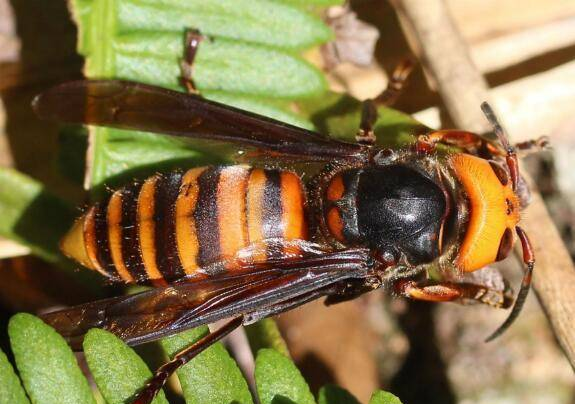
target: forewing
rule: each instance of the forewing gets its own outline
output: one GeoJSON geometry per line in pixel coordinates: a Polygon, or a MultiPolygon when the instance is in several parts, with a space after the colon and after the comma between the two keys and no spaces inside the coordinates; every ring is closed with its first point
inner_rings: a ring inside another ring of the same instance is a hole
{"type": "Polygon", "coordinates": [[[106,299],[43,315],[42,319],[63,335],[75,349],[80,349],[84,334],[92,327],[103,328],[114,333],[129,344],[135,345],[171,335],[183,330],[229,317],[261,310],[295,298],[347,279],[365,278],[369,267],[369,252],[363,248],[324,253],[296,261],[285,260],[273,263],[274,268],[234,275],[221,276],[200,281],[180,281],[167,287],[154,289],[133,295],[106,299]]]}
{"type": "Polygon", "coordinates": [[[53,119],[69,123],[82,123],[126,129],[160,133],[183,137],[206,139],[235,143],[275,153],[302,157],[315,161],[324,161],[336,158],[361,158],[361,146],[336,140],[298,127],[222,104],[204,99],[196,95],[182,93],[144,84],[117,80],[96,80],[92,81],[74,81],[59,85],[38,96],[34,102],[35,111],[42,119],[53,119]]]}

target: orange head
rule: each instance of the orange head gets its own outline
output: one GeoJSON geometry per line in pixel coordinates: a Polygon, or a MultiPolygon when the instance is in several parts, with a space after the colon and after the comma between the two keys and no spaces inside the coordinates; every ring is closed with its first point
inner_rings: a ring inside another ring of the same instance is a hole
{"type": "Polygon", "coordinates": [[[508,254],[513,244],[513,234],[520,217],[519,211],[520,207],[519,199],[512,187],[512,182],[507,174],[502,168],[487,160],[466,153],[458,153],[450,156],[450,163],[464,189],[469,201],[469,219],[467,227],[456,261],[457,268],[465,272],[471,272],[505,258],[508,254]]]}
{"type": "Polygon", "coordinates": [[[450,163],[469,200],[469,219],[466,231],[455,263],[462,271],[471,272],[506,257],[510,251],[513,244],[513,233],[517,234],[522,246],[524,262],[526,266],[521,286],[514,305],[507,319],[487,340],[491,340],[501,334],[511,325],[522,309],[530,287],[535,260],[532,247],[526,234],[517,224],[519,220],[520,199],[517,195],[519,179],[519,173],[517,157],[514,147],[510,145],[505,133],[488,103],[483,103],[481,107],[494,130],[505,153],[506,170],[491,161],[467,153],[457,153],[450,157],[450,163]]]}

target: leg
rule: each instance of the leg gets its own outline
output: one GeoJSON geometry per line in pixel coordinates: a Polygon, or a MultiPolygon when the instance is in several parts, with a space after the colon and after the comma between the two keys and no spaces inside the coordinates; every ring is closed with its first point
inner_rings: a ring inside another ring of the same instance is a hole
{"type": "Polygon", "coordinates": [[[502,291],[491,289],[485,286],[471,283],[434,283],[432,284],[418,283],[412,280],[400,279],[394,284],[394,288],[397,294],[413,299],[435,302],[446,302],[460,300],[471,300],[499,308],[506,308],[511,305],[512,299],[502,291]]]}
{"type": "Polygon", "coordinates": [[[505,153],[492,143],[487,140],[483,137],[475,133],[457,130],[439,130],[427,134],[423,134],[418,136],[416,141],[415,148],[418,153],[429,154],[435,151],[437,145],[440,144],[447,146],[451,146],[460,148],[471,154],[478,155],[483,155],[487,157],[498,156],[505,156],[505,153]]]}
{"type": "Polygon", "coordinates": [[[331,294],[328,295],[324,302],[326,306],[332,305],[352,300],[368,292],[378,289],[381,285],[381,281],[376,277],[371,277],[358,281],[351,281],[335,285],[336,287],[331,294]]]}
{"type": "Polygon", "coordinates": [[[369,99],[362,102],[362,111],[361,118],[360,127],[356,136],[356,141],[362,144],[371,145],[375,143],[376,139],[373,128],[377,120],[378,115],[377,111],[376,106],[373,100],[369,99]]]}
{"type": "Polygon", "coordinates": [[[243,317],[241,316],[230,321],[213,333],[207,335],[175,355],[173,359],[160,367],[149,382],[140,392],[135,399],[132,404],[150,404],[170,376],[178,369],[187,363],[207,348],[227,335],[237,328],[242,325],[243,317]]]}
{"type": "Polygon", "coordinates": [[[385,90],[373,100],[379,105],[388,106],[393,105],[407,84],[407,79],[412,71],[414,66],[411,59],[405,59],[397,65],[392,74],[385,90]]]}
{"type": "Polygon", "coordinates": [[[513,146],[521,157],[542,151],[548,149],[550,146],[550,139],[546,136],[541,136],[541,137],[523,142],[517,143],[513,146]]]}
{"type": "Polygon", "coordinates": [[[193,29],[186,31],[184,56],[181,62],[181,73],[184,84],[190,93],[198,93],[193,82],[193,64],[200,42],[206,38],[197,30],[193,29]]]}
{"type": "Polygon", "coordinates": [[[356,141],[362,144],[371,145],[375,143],[376,139],[373,128],[377,120],[377,105],[389,106],[393,104],[404,88],[408,77],[413,68],[412,60],[406,59],[399,64],[392,73],[387,86],[385,90],[373,100],[369,99],[362,102],[362,111],[360,127],[356,136],[356,141]]]}
{"type": "Polygon", "coordinates": [[[485,340],[486,343],[500,336],[514,321],[518,316],[522,309],[530,288],[535,261],[534,253],[527,235],[523,229],[518,226],[515,229],[522,246],[523,259],[526,269],[522,280],[521,287],[515,300],[515,303],[509,315],[502,325],[485,340]]]}

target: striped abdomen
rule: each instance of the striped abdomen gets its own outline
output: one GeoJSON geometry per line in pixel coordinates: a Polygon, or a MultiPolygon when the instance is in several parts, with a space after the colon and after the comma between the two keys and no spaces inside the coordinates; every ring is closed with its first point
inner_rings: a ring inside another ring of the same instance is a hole
{"type": "Polygon", "coordinates": [[[307,239],[304,190],[298,175],[287,171],[257,169],[244,166],[202,167],[191,169],[184,173],[174,172],[167,175],[157,175],[114,192],[107,200],[91,207],[75,224],[63,240],[61,246],[64,253],[89,268],[97,270],[114,280],[144,283],[151,280],[157,283],[174,280],[186,275],[204,276],[216,271],[231,271],[240,269],[240,261],[263,262],[271,253],[265,239],[307,239]]]}

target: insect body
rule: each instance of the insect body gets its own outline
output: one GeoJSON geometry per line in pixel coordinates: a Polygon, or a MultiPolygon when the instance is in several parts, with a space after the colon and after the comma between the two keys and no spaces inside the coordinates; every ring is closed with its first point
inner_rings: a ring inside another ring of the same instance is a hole
{"type": "MultiPolygon", "coordinates": [[[[92,207],[80,218],[61,244],[64,253],[92,269],[97,270],[114,281],[163,284],[185,277],[200,279],[211,275],[240,270],[244,260],[264,263],[273,241],[307,240],[308,230],[306,223],[304,189],[299,177],[292,172],[235,165],[226,167],[197,167],[184,172],[173,172],[166,175],[156,175],[141,183],[136,183],[115,192],[106,200],[92,207]],[[242,258],[240,252],[251,247],[248,257],[242,258]]],[[[297,246],[291,246],[290,254],[297,254],[297,246]]]]}
{"type": "Polygon", "coordinates": [[[324,217],[330,235],[343,245],[367,247],[385,262],[392,265],[403,258],[405,263],[412,266],[429,263],[439,256],[441,242],[440,238],[449,212],[449,194],[440,178],[431,178],[429,174],[417,171],[418,162],[412,162],[414,169],[408,162],[381,166],[347,170],[337,175],[328,186],[326,194],[324,217]]]}
{"type": "Polygon", "coordinates": [[[185,350],[160,369],[135,402],[148,404],[173,371],[236,327],[270,316],[326,295],[328,304],[344,301],[381,287],[408,298],[433,301],[473,301],[506,308],[511,302],[506,290],[498,289],[467,275],[509,255],[516,233],[521,241],[526,271],[518,297],[508,319],[491,337],[500,334],[516,317],[528,292],[534,260],[528,238],[517,224],[522,203],[515,150],[510,146],[488,105],[482,106],[500,139],[495,144],[467,131],[438,131],[416,137],[412,146],[401,151],[376,147],[372,127],[376,118],[372,104],[366,102],[356,143],[344,142],[191,95],[125,81],[82,81],[63,84],[43,94],[34,103],[40,117],[232,143],[261,157],[265,167],[242,165],[202,167],[152,177],[114,192],[109,198],[88,209],[61,242],[64,253],[115,281],[149,283],[157,287],[135,295],[106,299],[43,315],[43,319],[63,334],[75,349],[80,348],[83,336],[91,327],[103,327],[134,345],[229,317],[229,323],[185,350]],[[297,170],[276,168],[277,162],[295,161],[300,165],[319,166],[312,179],[304,182],[297,170]],[[438,152],[436,144],[446,145],[458,151],[438,152]],[[431,271],[442,276],[430,280],[431,271]]]}

